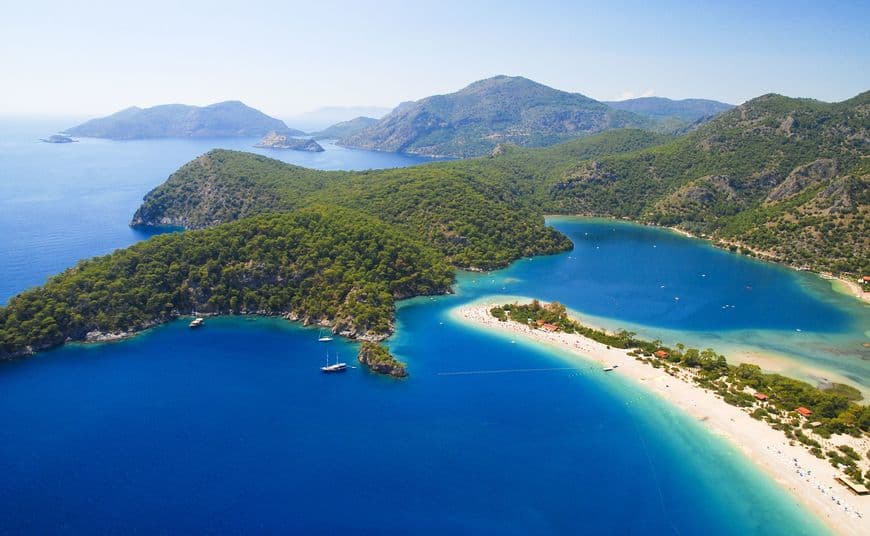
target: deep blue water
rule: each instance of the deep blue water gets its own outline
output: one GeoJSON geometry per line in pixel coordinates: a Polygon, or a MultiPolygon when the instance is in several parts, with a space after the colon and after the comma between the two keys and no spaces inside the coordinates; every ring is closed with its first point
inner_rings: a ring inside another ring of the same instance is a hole
{"type": "MultiPolygon", "coordinates": [[[[832,291],[820,280],[722,252],[663,231],[607,222],[559,219],[552,222],[575,239],[574,252],[522,261],[495,274],[461,274],[455,296],[403,302],[391,348],[409,364],[410,379],[396,382],[353,369],[337,377],[319,373],[327,346],[350,362],[356,350],[350,342],[316,343],[317,333],[276,319],[210,318],[205,328],[192,332],[180,321],[122,343],[67,347],[0,367],[0,533],[35,533],[396,532],[660,534],[818,534],[822,529],[739,455],[694,422],[592,366],[540,372],[454,375],[445,372],[566,367],[559,355],[458,325],[446,315],[450,307],[496,293],[558,299],[591,318],[645,330],[752,343],[775,340],[785,352],[798,351],[807,340],[829,344],[857,375],[868,376],[850,346],[866,324],[866,309],[832,291]]],[[[211,148],[209,141],[98,142],[59,146],[25,142],[63,127],[30,124],[30,131],[0,126],[0,298],[4,299],[84,257],[102,253],[144,237],[125,227],[141,196],[186,160],[211,148]]],[[[357,167],[381,167],[389,155],[352,151],[357,167]]]]}
{"type": "MultiPolygon", "coordinates": [[[[397,383],[354,368],[340,377],[320,374],[325,345],[316,341],[316,331],[297,328],[277,320],[214,319],[194,333],[182,321],[127,342],[96,347],[69,347],[4,367],[0,395],[0,470],[5,484],[0,490],[0,524],[10,533],[172,532],[406,532],[437,534],[447,531],[519,534],[548,533],[812,534],[817,530],[784,495],[716,439],[648,397],[609,385],[598,367],[582,367],[575,371],[447,376],[449,371],[565,367],[554,356],[453,325],[443,313],[461,297],[411,303],[401,311],[401,333],[393,347],[410,362],[412,378],[397,383]]],[[[345,359],[352,359],[353,347],[338,341],[330,346],[345,359]]]]}
{"type": "Polygon", "coordinates": [[[25,288],[43,283],[47,277],[68,267],[80,259],[107,253],[148,237],[150,232],[128,228],[127,224],[146,193],[160,184],[182,164],[214,148],[223,148],[250,151],[299,165],[320,169],[364,169],[408,166],[428,160],[422,157],[348,149],[326,142],[321,143],[327,151],[320,153],[253,148],[258,139],[165,139],[123,142],[85,138],[74,144],[46,144],[38,140],[78,123],[75,119],[16,120],[0,118],[0,257],[2,264],[0,283],[0,305],[25,288]]]}

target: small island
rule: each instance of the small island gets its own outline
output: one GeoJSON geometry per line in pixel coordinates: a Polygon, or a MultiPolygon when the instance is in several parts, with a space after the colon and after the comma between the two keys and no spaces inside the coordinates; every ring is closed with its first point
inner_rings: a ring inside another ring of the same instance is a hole
{"type": "Polygon", "coordinates": [[[390,376],[396,378],[403,378],[408,376],[405,365],[397,360],[391,355],[387,349],[376,343],[364,341],[360,348],[358,356],[358,361],[370,370],[378,374],[390,376]]]}
{"type": "Polygon", "coordinates": [[[269,116],[238,101],[226,101],[202,107],[179,104],[160,105],[147,108],[130,107],[108,116],[90,120],[80,125],[67,129],[65,133],[74,136],[100,138],[116,140],[132,140],[162,138],[182,138],[259,137],[270,131],[279,131],[299,135],[304,133],[288,127],[283,121],[269,116]]]}
{"type": "Polygon", "coordinates": [[[73,143],[78,141],[68,136],[60,134],[56,134],[46,138],[39,140],[46,143],[60,144],[69,143],[73,143]]]}
{"type": "Polygon", "coordinates": [[[265,136],[255,147],[277,149],[287,149],[311,152],[324,152],[323,147],[314,140],[305,138],[295,138],[285,133],[280,133],[276,131],[272,131],[265,136]]]}

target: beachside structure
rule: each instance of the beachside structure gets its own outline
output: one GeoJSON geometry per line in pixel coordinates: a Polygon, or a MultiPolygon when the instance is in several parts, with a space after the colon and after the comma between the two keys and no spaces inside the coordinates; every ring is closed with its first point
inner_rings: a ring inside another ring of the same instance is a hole
{"type": "Polygon", "coordinates": [[[555,325],[550,323],[545,323],[541,325],[541,329],[548,332],[555,332],[559,330],[558,326],[555,325]]]}
{"type": "Polygon", "coordinates": [[[812,411],[809,409],[802,406],[796,408],[795,411],[802,416],[806,418],[807,418],[812,415],[812,411]]]}
{"type": "Polygon", "coordinates": [[[662,349],[655,351],[654,354],[657,358],[664,359],[668,357],[669,357],[669,352],[666,351],[662,349]]]}
{"type": "Polygon", "coordinates": [[[769,399],[769,396],[765,394],[760,392],[756,392],[754,395],[755,398],[760,401],[765,402],[769,399]]]}
{"type": "Polygon", "coordinates": [[[857,495],[866,495],[870,494],[870,490],[865,486],[860,484],[856,484],[846,477],[842,476],[839,476],[834,479],[841,484],[854,494],[857,495]]]}

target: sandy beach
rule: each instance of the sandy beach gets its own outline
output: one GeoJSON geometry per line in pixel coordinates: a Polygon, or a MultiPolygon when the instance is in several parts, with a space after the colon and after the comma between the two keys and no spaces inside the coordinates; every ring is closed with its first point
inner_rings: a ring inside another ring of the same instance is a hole
{"type": "Polygon", "coordinates": [[[834,289],[837,290],[836,284],[840,285],[844,293],[851,295],[860,300],[866,303],[870,303],[870,292],[866,292],[863,286],[856,281],[835,276],[828,274],[820,274],[825,279],[834,280],[835,282],[834,289]]]}
{"type": "MultiPolygon", "coordinates": [[[[694,417],[712,432],[728,440],[780,485],[790,491],[803,506],[811,510],[836,534],[853,535],[870,535],[870,495],[856,496],[834,480],[840,473],[829,462],[815,457],[799,444],[791,445],[783,433],[773,429],[766,423],[752,418],[744,410],[726,403],[712,392],[703,389],[691,381],[670,375],[628,355],[626,350],[611,348],[579,335],[533,329],[516,322],[501,322],[489,314],[489,309],[497,303],[479,302],[454,309],[451,314],[455,320],[499,331],[511,337],[521,337],[568,351],[579,359],[601,363],[602,367],[617,366],[610,374],[618,375],[655,394],[694,417]]],[[[846,436],[835,436],[829,441],[833,445],[848,444],[864,455],[870,446],[866,438],[857,439],[846,436]]]]}

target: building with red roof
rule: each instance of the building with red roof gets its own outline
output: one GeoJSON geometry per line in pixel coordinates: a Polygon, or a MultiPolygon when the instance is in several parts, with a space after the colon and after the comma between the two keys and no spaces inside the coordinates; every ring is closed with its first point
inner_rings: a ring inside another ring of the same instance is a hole
{"type": "Polygon", "coordinates": [[[812,415],[812,411],[809,409],[801,406],[801,407],[796,408],[795,411],[804,417],[808,417],[812,415]]]}

